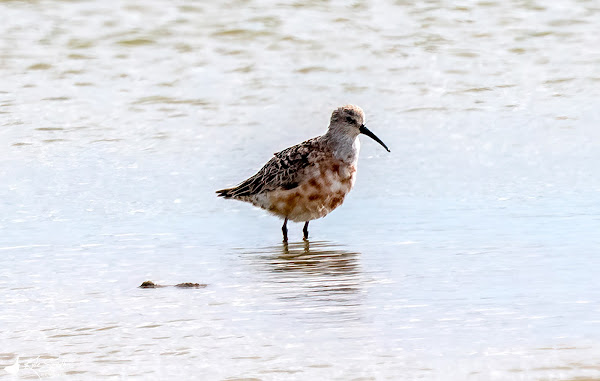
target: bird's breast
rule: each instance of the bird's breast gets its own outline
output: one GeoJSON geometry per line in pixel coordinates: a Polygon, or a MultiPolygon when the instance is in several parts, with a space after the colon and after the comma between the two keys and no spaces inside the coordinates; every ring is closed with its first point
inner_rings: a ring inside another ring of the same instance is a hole
{"type": "Polygon", "coordinates": [[[336,160],[321,163],[310,171],[296,188],[288,190],[281,189],[269,193],[266,209],[277,215],[288,217],[291,221],[307,221],[323,217],[343,203],[345,197],[355,184],[356,166],[336,160]]]}
{"type": "Polygon", "coordinates": [[[348,193],[354,185],[356,171],[356,167],[355,165],[336,160],[321,166],[319,175],[315,179],[321,186],[323,191],[326,193],[335,193],[344,192],[344,194],[348,193]]]}

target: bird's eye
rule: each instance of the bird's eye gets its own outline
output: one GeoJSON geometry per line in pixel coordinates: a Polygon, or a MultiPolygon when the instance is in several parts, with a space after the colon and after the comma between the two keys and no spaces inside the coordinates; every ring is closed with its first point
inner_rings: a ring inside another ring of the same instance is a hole
{"type": "Polygon", "coordinates": [[[349,116],[347,116],[346,119],[347,122],[351,124],[355,124],[355,123],[354,119],[349,116]]]}

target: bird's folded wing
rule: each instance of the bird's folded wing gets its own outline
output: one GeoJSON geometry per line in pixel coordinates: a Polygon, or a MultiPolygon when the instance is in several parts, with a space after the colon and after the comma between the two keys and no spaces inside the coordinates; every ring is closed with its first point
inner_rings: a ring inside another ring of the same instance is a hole
{"type": "Polygon", "coordinates": [[[282,189],[288,190],[297,187],[301,181],[306,168],[316,164],[315,153],[320,151],[318,149],[319,142],[316,137],[304,142],[276,153],[274,157],[268,162],[253,176],[244,181],[234,188],[229,190],[229,196],[234,198],[245,197],[273,190],[282,189]]]}

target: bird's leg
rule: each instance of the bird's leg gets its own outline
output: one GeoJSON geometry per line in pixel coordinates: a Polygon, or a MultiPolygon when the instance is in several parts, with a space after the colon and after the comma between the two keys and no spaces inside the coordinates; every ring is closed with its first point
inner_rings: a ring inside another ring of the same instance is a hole
{"type": "Polygon", "coordinates": [[[303,231],[304,237],[303,237],[306,241],[308,238],[308,229],[309,221],[306,221],[304,226],[303,231]]]}
{"type": "Polygon", "coordinates": [[[287,242],[288,240],[287,231],[288,233],[287,226],[286,227],[288,219],[287,216],[284,221],[284,223],[282,227],[283,237],[283,242],[287,242]]]}

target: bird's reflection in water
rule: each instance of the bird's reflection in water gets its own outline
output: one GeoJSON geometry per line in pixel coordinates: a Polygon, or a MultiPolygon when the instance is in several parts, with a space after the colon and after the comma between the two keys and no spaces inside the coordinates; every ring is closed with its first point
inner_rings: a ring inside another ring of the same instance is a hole
{"type": "Polygon", "coordinates": [[[277,254],[270,257],[268,262],[272,267],[271,271],[278,272],[297,271],[315,274],[335,276],[349,276],[359,274],[358,261],[359,252],[345,251],[341,245],[336,245],[323,241],[319,241],[313,242],[305,241],[291,244],[285,243],[278,247],[272,247],[273,251],[278,250],[277,254]]]}
{"type": "Polygon", "coordinates": [[[251,262],[252,267],[258,270],[262,289],[276,297],[278,311],[291,312],[302,312],[303,316],[318,321],[327,320],[354,319],[358,318],[359,308],[362,304],[363,290],[363,277],[359,262],[360,253],[346,250],[342,246],[324,241],[311,242],[306,241],[295,243],[283,244],[259,249],[260,256],[256,256],[256,251],[247,257],[251,262]]]}

